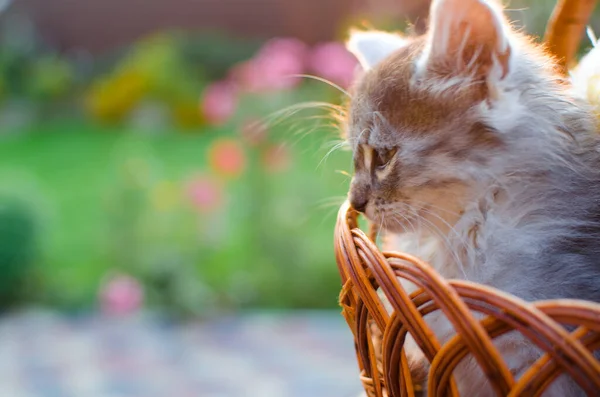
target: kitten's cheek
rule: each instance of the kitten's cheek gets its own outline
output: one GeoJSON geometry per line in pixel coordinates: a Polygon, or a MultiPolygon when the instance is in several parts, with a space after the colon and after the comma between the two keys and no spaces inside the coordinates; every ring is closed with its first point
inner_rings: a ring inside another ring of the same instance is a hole
{"type": "Polygon", "coordinates": [[[377,214],[374,207],[372,203],[368,203],[365,209],[364,213],[367,219],[368,219],[372,222],[376,222],[376,223],[380,221],[377,216],[377,214]]]}

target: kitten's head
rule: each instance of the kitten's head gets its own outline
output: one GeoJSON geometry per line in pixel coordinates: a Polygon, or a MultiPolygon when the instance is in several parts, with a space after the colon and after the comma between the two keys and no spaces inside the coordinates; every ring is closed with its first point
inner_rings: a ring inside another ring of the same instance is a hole
{"type": "Polygon", "coordinates": [[[502,129],[509,129],[525,108],[515,100],[522,89],[512,76],[520,73],[514,35],[496,4],[483,0],[433,0],[429,31],[424,37],[410,38],[379,32],[353,32],[347,46],[358,58],[365,72],[354,88],[348,116],[348,138],[354,153],[355,172],[350,191],[351,204],[373,221],[392,231],[411,231],[417,217],[439,228],[453,222],[473,195],[478,183],[488,174],[495,158],[501,157],[507,146],[502,129]]]}

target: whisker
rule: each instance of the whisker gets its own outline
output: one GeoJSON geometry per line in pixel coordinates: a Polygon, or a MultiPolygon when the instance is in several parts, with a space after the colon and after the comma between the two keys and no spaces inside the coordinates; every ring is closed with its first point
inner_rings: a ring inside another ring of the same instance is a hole
{"type": "Polygon", "coordinates": [[[366,128],[362,130],[357,137],[353,138],[347,138],[345,139],[349,142],[359,142],[363,134],[369,130],[370,129],[366,128]]]}
{"type": "Polygon", "coordinates": [[[314,119],[329,120],[333,122],[342,122],[344,118],[336,116],[334,113],[330,113],[326,115],[319,115],[309,116],[302,119],[307,119],[312,120],[314,119]]]}
{"type": "Polygon", "coordinates": [[[346,197],[345,195],[341,196],[335,196],[329,197],[322,199],[316,201],[316,203],[320,203],[334,201],[339,201],[340,206],[341,205],[344,199],[345,201],[346,197]]]}
{"type": "Polygon", "coordinates": [[[338,209],[341,205],[345,198],[343,198],[343,199],[326,203],[321,204],[315,207],[318,210],[333,209],[338,209]]]}
{"type": "Polygon", "coordinates": [[[323,215],[321,220],[318,225],[318,227],[322,227],[324,223],[328,220],[332,219],[335,215],[334,215],[337,210],[337,208],[335,207],[333,207],[323,215]]]}
{"type": "Polygon", "coordinates": [[[344,114],[345,110],[341,106],[326,102],[316,101],[309,101],[291,105],[276,111],[263,118],[262,122],[271,127],[277,125],[300,112],[307,110],[323,109],[327,109],[339,112],[344,114]]]}
{"type": "Polygon", "coordinates": [[[298,138],[292,142],[292,146],[296,145],[306,137],[318,130],[321,129],[321,130],[332,129],[337,132],[337,128],[333,128],[333,126],[325,126],[319,123],[303,128],[299,128],[292,133],[293,137],[294,136],[298,138]]]}
{"type": "MultiPolygon", "coordinates": [[[[431,221],[421,216],[419,216],[417,211],[411,206],[409,204],[400,202],[399,204],[404,206],[416,215],[418,220],[426,223],[422,225],[425,227],[435,235],[437,235],[443,242],[455,261],[457,266],[462,273],[466,280],[469,280],[461,260],[454,250],[451,242],[447,235],[446,235],[431,221]]],[[[449,227],[449,230],[453,232],[459,243],[463,245],[468,250],[470,250],[469,245],[465,243],[458,232],[442,218],[433,212],[422,209],[421,210],[437,218],[447,226],[449,227]]]]}
{"type": "Polygon", "coordinates": [[[295,74],[290,76],[291,77],[295,77],[311,79],[324,83],[336,89],[345,95],[350,98],[351,97],[347,90],[344,89],[340,86],[325,78],[313,75],[303,74],[295,74]]]}
{"type": "Polygon", "coordinates": [[[352,176],[349,172],[342,170],[336,170],[333,172],[349,177],[347,178],[352,178],[352,176]]]}
{"type": "MultiPolygon", "coordinates": [[[[458,240],[464,244],[464,240],[456,230],[456,229],[440,216],[437,214],[425,208],[421,208],[420,211],[422,211],[430,215],[435,217],[439,220],[446,226],[450,229],[448,230],[452,232],[458,240]]],[[[403,204],[408,205],[414,212],[414,208],[413,207],[407,204],[403,203],[403,204]]],[[[454,213],[454,214],[459,215],[459,214],[454,213]]],[[[434,207],[436,206],[431,206],[434,207]]]]}
{"type": "Polygon", "coordinates": [[[326,102],[312,101],[292,105],[274,112],[255,123],[261,123],[270,128],[280,125],[289,125],[290,133],[300,138],[292,142],[292,147],[296,145],[305,137],[319,130],[321,131],[334,132],[338,135],[343,129],[343,124],[345,121],[345,110],[341,106],[326,102]],[[301,117],[294,117],[305,110],[328,109],[332,111],[327,114],[314,114],[301,117]],[[305,128],[296,128],[300,125],[305,128]],[[307,120],[311,122],[306,125],[307,120]],[[329,121],[327,123],[322,121],[329,121]]]}
{"type": "Polygon", "coordinates": [[[341,144],[342,145],[347,146],[349,145],[347,141],[342,139],[336,139],[326,142],[323,143],[322,148],[324,148],[328,146],[336,146],[341,144]]]}
{"type": "Polygon", "coordinates": [[[425,225],[426,228],[436,234],[442,239],[451,255],[454,258],[456,265],[462,273],[465,280],[469,280],[461,260],[454,250],[452,245],[450,239],[441,232],[437,226],[430,221],[423,217],[418,216],[419,220],[426,222],[429,226],[429,227],[425,225]]]}
{"type": "Polygon", "coordinates": [[[382,214],[382,221],[381,221],[379,229],[376,235],[375,241],[376,240],[380,237],[382,229],[385,224],[386,224],[385,214],[386,213],[382,214]]]}
{"type": "Polygon", "coordinates": [[[445,212],[451,215],[460,216],[460,214],[456,212],[440,207],[424,201],[411,199],[411,201],[417,203],[415,204],[420,204],[425,205],[434,209],[445,212]]]}
{"type": "Polygon", "coordinates": [[[333,153],[337,150],[342,148],[347,145],[347,141],[341,141],[336,144],[331,148],[317,165],[317,169],[326,163],[327,160],[331,155],[333,153]]]}
{"type": "MultiPolygon", "coordinates": [[[[410,220],[409,218],[398,212],[396,215],[398,215],[402,217],[409,225],[413,230],[417,243],[417,252],[421,252],[421,237],[420,233],[418,233],[414,225],[410,220]]],[[[396,220],[400,226],[402,226],[400,222],[396,220]]]]}
{"type": "MultiPolygon", "coordinates": [[[[405,222],[407,222],[413,231],[413,233],[417,243],[417,255],[421,250],[421,233],[417,231],[417,229],[408,217],[404,216],[402,213],[395,211],[392,213],[403,218],[405,222]]],[[[402,223],[397,219],[393,219],[400,227],[404,229],[404,227],[402,223]]]]}

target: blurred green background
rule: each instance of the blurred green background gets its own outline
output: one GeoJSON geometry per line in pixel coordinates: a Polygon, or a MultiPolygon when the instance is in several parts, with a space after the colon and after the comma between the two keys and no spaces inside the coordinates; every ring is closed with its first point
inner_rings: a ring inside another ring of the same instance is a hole
{"type": "MultiPolygon", "coordinates": [[[[67,44],[73,32],[49,35],[48,20],[37,18],[35,0],[20,8],[3,0],[0,13],[0,303],[3,309],[40,304],[67,311],[104,310],[123,313],[146,307],[188,317],[247,308],[334,308],[340,284],[333,256],[332,236],[337,206],[344,200],[351,170],[350,153],[336,149],[340,140],[337,105],[344,103],[341,91],[317,80],[289,76],[310,73],[347,88],[356,64],[340,43],[347,27],[368,16],[374,26],[406,28],[404,20],[389,17],[379,2],[340,7],[335,26],[315,38],[309,24],[292,39],[290,33],[273,27],[259,32],[264,23],[258,16],[253,35],[227,28],[225,16],[222,27],[188,29],[149,25],[148,29],[107,45],[95,35],[96,44],[67,44]]],[[[531,32],[541,35],[554,1],[536,1],[533,9],[526,8],[532,1],[512,1],[510,16],[525,23],[531,32]]],[[[66,14],[64,24],[75,16],[66,14]]]]}

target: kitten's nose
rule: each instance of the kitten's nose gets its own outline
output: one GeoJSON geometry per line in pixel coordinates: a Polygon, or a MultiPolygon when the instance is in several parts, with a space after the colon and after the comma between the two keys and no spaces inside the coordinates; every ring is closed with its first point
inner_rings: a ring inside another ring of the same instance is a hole
{"type": "Polygon", "coordinates": [[[368,198],[360,197],[353,196],[352,198],[351,196],[350,203],[351,205],[356,211],[364,213],[368,203],[368,198]]]}
{"type": "Polygon", "coordinates": [[[355,176],[352,180],[349,193],[349,200],[351,205],[356,211],[364,213],[368,204],[369,200],[370,193],[370,189],[369,185],[355,176]]]}

